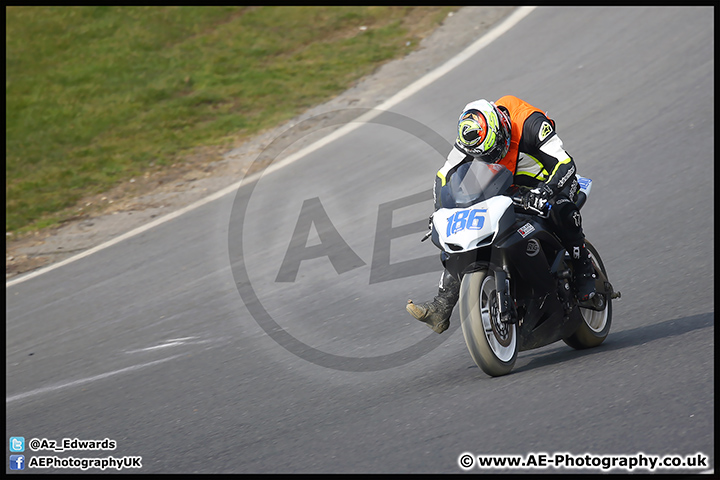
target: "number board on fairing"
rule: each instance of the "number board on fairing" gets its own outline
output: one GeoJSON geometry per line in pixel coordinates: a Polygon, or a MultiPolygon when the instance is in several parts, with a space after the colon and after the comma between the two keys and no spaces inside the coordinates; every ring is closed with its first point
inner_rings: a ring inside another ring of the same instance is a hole
{"type": "Polygon", "coordinates": [[[481,230],[484,224],[485,218],[482,214],[487,212],[487,209],[473,209],[471,210],[464,210],[458,211],[448,218],[448,221],[446,235],[448,237],[465,229],[472,230],[481,230]]]}

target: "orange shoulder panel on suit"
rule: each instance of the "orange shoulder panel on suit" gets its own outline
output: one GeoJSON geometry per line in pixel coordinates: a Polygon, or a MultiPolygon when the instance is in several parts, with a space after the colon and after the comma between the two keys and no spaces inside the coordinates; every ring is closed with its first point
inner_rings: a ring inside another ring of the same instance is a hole
{"type": "Polygon", "coordinates": [[[509,150],[504,158],[497,163],[501,164],[508,168],[514,175],[516,172],[517,162],[519,155],[519,144],[523,131],[523,127],[526,120],[530,115],[536,112],[544,113],[543,111],[516,97],[511,95],[505,95],[495,102],[495,106],[503,106],[509,111],[511,123],[511,138],[509,150]]]}

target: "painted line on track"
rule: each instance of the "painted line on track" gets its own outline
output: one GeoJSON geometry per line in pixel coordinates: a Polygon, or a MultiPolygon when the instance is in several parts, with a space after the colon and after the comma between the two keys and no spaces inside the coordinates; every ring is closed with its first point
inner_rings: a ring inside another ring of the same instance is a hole
{"type": "Polygon", "coordinates": [[[151,366],[166,362],[180,357],[184,354],[179,354],[173,356],[158,360],[132,366],[109,372],[85,378],[40,388],[26,392],[6,397],[6,406],[13,402],[26,399],[35,396],[85,384],[95,381],[105,379],[117,375],[132,372],[151,366]]]}

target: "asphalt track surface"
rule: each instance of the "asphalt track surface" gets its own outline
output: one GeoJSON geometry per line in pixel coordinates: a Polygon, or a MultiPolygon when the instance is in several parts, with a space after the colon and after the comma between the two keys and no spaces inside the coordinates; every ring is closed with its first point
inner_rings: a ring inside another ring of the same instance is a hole
{"type": "MultiPolygon", "coordinates": [[[[539,8],[457,68],[341,138],[213,202],[102,251],[6,289],[6,437],[112,439],[118,443],[113,451],[25,452],[26,461],[40,455],[85,457],[142,456],[142,468],[132,473],[296,473],[461,472],[460,455],[592,454],[597,455],[707,455],[707,468],[662,470],[662,474],[714,470],[714,29],[712,8],[685,8],[539,8]],[[613,327],[604,345],[581,353],[561,343],[521,353],[511,375],[492,379],[475,366],[467,351],[455,311],[450,331],[437,335],[405,313],[406,299],[424,300],[434,295],[439,272],[438,251],[429,242],[419,243],[432,207],[429,189],[453,137],[454,123],[464,104],[478,97],[495,99],[509,92],[549,111],[581,174],[594,180],[592,196],[583,210],[585,234],[599,250],[621,300],[613,302],[613,327]]],[[[282,144],[266,153],[282,160],[282,144]]],[[[564,468],[563,472],[600,473],[601,469],[575,470],[564,468]]]]}

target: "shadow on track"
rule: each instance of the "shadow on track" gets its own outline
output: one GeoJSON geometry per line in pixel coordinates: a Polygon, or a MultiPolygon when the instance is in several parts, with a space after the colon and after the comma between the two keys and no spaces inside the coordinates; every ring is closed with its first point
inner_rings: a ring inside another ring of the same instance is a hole
{"type": "Polygon", "coordinates": [[[536,356],[526,364],[516,367],[513,372],[521,372],[556,364],[598,352],[607,352],[642,345],[657,340],[685,334],[692,331],[712,327],[714,323],[714,312],[710,312],[691,316],[669,320],[655,324],[638,327],[613,333],[612,329],[604,343],[597,347],[585,350],[575,350],[562,343],[558,343],[556,348],[547,352],[529,353],[536,356]]]}

